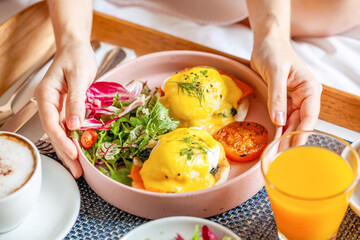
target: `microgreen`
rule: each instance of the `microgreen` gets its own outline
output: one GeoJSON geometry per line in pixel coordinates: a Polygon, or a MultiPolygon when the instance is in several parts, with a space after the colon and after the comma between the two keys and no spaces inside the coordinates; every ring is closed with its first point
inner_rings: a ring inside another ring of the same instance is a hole
{"type": "Polygon", "coordinates": [[[201,105],[201,104],[204,99],[204,88],[200,83],[198,80],[199,76],[197,75],[195,75],[191,82],[184,82],[174,81],[174,83],[176,83],[178,87],[178,90],[181,90],[184,95],[185,93],[192,97],[196,97],[201,105]]]}
{"type": "Polygon", "coordinates": [[[187,147],[180,150],[180,156],[186,155],[187,159],[187,160],[191,160],[192,156],[195,155],[199,154],[206,155],[209,149],[203,144],[189,137],[185,137],[181,140],[186,143],[187,147]]]}

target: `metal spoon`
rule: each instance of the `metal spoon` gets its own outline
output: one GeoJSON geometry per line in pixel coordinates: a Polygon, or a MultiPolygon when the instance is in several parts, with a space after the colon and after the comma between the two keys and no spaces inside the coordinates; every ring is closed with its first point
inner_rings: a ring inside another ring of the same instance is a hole
{"type": "Polygon", "coordinates": [[[126,56],[126,55],[125,51],[121,48],[114,48],[116,49],[109,50],[104,57],[98,69],[95,79],[95,81],[100,77],[110,70],[118,65],[126,56]]]}

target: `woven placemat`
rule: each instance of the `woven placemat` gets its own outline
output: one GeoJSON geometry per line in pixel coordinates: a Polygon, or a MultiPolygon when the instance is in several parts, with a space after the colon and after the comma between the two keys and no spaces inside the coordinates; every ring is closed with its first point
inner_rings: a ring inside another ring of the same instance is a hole
{"type": "MultiPolygon", "coordinates": [[[[80,212],[75,224],[65,239],[120,239],[122,236],[136,227],[151,220],[132,215],[114,207],[107,203],[92,190],[82,177],[77,180],[81,195],[81,205],[80,212]]],[[[244,239],[278,239],[277,235],[276,226],[265,189],[264,188],[247,201],[237,207],[226,212],[209,218],[211,220],[227,227],[244,239]]],[[[350,209],[349,209],[340,228],[337,239],[360,239],[360,218],[350,209]]]]}
{"type": "MultiPolygon", "coordinates": [[[[82,177],[76,180],[80,191],[81,201],[79,216],[71,230],[67,235],[65,239],[74,239],[78,240],[89,239],[120,239],[122,236],[136,227],[151,220],[132,215],[114,207],[106,202],[93,191],[82,177]]],[[[208,219],[225,226],[244,239],[278,239],[275,222],[266,191],[264,188],[247,201],[237,207],[226,212],[209,218],[208,219]]],[[[349,207],[339,231],[337,239],[360,239],[360,218],[349,207]]],[[[54,153],[46,155],[58,161],[59,161],[54,153]]]]}
{"type": "MultiPolygon", "coordinates": [[[[65,239],[77,239],[81,240],[86,239],[120,239],[123,235],[132,230],[136,227],[151,220],[132,215],[114,207],[106,202],[93,191],[82,177],[77,181],[81,196],[81,203],[80,212],[76,222],[68,234],[65,239]]],[[[208,219],[218,223],[230,229],[243,239],[278,239],[276,225],[265,188],[263,188],[255,195],[247,201],[237,207],[226,212],[209,218],[208,219]]],[[[337,237],[337,239],[349,239],[351,240],[360,239],[360,218],[349,208],[340,227],[337,237]]],[[[329,145],[333,144],[333,151],[340,151],[343,149],[330,140],[322,137],[314,136],[309,139],[308,143],[316,142],[320,145],[329,145]]],[[[46,155],[58,161],[59,161],[55,153],[46,155]]]]}

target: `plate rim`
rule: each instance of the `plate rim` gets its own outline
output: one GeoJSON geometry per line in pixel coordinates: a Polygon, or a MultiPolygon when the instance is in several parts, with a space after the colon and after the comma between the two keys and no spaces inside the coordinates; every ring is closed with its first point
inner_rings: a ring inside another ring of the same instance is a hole
{"type": "MultiPolygon", "coordinates": [[[[240,240],[240,237],[234,232],[228,228],[221,224],[210,220],[208,219],[190,216],[172,216],[170,217],[166,217],[153,220],[150,221],[140,225],[136,227],[130,231],[120,238],[120,240],[130,240],[132,239],[127,239],[133,234],[139,231],[141,231],[146,227],[163,223],[176,222],[193,222],[195,223],[193,224],[208,225],[211,231],[211,226],[214,226],[221,229],[223,231],[228,235],[238,240],[240,240]]],[[[194,226],[194,231],[195,229],[195,225],[194,226]]]]}

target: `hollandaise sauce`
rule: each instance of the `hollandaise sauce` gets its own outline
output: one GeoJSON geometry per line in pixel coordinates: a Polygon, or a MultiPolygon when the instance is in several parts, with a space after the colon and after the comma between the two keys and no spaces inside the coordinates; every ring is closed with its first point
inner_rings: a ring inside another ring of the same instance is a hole
{"type": "Polygon", "coordinates": [[[215,69],[203,67],[196,67],[175,74],[166,82],[163,89],[165,96],[160,100],[166,107],[170,109],[170,116],[176,120],[180,121],[179,127],[199,127],[212,134],[224,126],[234,121],[234,116],[237,112],[238,102],[242,95],[242,91],[230,77],[226,75],[222,75],[215,69]]]}
{"type": "Polygon", "coordinates": [[[211,171],[216,168],[220,159],[225,156],[224,151],[220,143],[214,140],[210,134],[200,129],[179,128],[167,134],[162,135],[158,144],[151,153],[148,160],[145,161],[140,173],[143,182],[146,189],[155,189],[164,192],[173,193],[194,191],[214,186],[215,184],[215,178],[211,171]]]}

